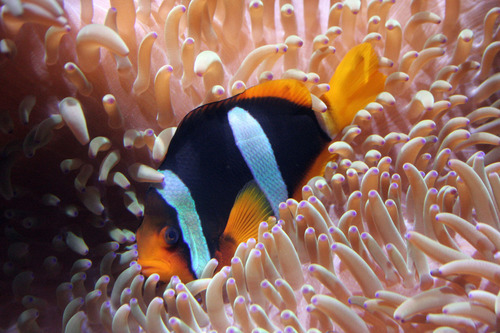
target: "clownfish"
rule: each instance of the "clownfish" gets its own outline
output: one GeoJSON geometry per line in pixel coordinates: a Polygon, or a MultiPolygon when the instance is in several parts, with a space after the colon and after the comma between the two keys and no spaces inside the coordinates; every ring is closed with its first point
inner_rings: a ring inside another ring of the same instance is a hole
{"type": "Polygon", "coordinates": [[[329,160],[333,158],[327,149],[335,135],[352,122],[356,112],[375,99],[383,90],[386,76],[380,72],[378,58],[371,45],[365,42],[351,49],[342,60],[330,81],[330,90],[321,97],[328,109],[322,113],[313,111],[311,93],[303,83],[290,79],[268,81],[227,99],[198,107],[186,115],[179,125],[172,139],[164,160],[158,170],[165,176],[163,182],[151,186],[146,195],[144,220],[137,231],[138,261],[145,275],[157,273],[162,281],[167,281],[174,275],[187,282],[199,277],[210,258],[217,258],[220,267],[229,264],[238,244],[252,237],[257,238],[259,223],[271,216],[278,216],[278,205],[290,197],[296,197],[309,179],[320,174],[329,160]]]}

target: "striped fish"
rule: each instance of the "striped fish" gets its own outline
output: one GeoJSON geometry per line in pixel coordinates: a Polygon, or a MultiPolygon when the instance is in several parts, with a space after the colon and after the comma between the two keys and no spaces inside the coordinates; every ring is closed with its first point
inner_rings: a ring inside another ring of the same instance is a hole
{"type": "Polygon", "coordinates": [[[171,142],[165,159],[158,170],[164,174],[164,183],[151,186],[147,193],[144,219],[137,232],[138,260],[146,276],[156,272],[164,282],[174,275],[187,282],[199,276],[208,261],[212,258],[219,260],[219,268],[229,264],[238,244],[257,235],[259,222],[267,220],[271,216],[278,216],[278,205],[290,197],[298,197],[302,186],[312,177],[320,174],[328,161],[332,159],[327,148],[337,133],[351,122],[356,112],[372,101],[383,89],[385,76],[378,71],[378,59],[370,44],[361,44],[351,50],[340,63],[330,83],[331,89],[321,97],[328,109],[324,114],[313,111],[311,94],[304,84],[295,80],[274,80],[253,87],[238,95],[194,109],[182,120],[171,142]]]}

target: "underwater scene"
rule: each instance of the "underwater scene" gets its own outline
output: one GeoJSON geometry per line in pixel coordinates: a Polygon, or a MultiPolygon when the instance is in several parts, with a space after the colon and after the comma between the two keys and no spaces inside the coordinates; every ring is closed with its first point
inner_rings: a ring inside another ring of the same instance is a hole
{"type": "Polygon", "coordinates": [[[494,332],[500,330],[500,26],[500,3],[496,0],[410,0],[245,0],[3,0],[0,9],[0,264],[0,332],[287,332],[494,332]]]}

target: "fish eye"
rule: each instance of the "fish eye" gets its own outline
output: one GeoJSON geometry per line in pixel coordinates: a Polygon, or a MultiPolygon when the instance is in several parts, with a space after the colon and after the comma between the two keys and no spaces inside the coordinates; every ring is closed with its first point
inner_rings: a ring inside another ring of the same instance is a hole
{"type": "Polygon", "coordinates": [[[165,231],[164,237],[167,244],[170,245],[175,245],[179,239],[180,233],[178,229],[174,227],[167,227],[165,231]]]}

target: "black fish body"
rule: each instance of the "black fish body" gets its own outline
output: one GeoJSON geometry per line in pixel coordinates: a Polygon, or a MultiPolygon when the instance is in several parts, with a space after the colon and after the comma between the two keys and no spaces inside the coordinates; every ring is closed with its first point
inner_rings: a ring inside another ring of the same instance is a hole
{"type": "MultiPolygon", "coordinates": [[[[236,144],[228,119],[228,112],[235,107],[240,107],[257,120],[269,140],[280,171],[287,187],[287,198],[291,197],[297,185],[302,179],[306,170],[330,141],[330,138],[320,129],[313,111],[309,108],[278,97],[257,97],[245,99],[235,97],[227,100],[206,105],[192,111],[181,123],[169,147],[168,153],[159,170],[169,169],[178,175],[190,190],[197,207],[207,239],[214,239],[220,235],[224,229],[237,194],[253,177],[251,172],[236,144]]],[[[272,84],[281,84],[277,80],[272,84]]],[[[210,250],[214,252],[213,243],[210,250]]]]}
{"type": "Polygon", "coordinates": [[[175,274],[186,282],[200,275],[207,262],[214,257],[219,260],[220,266],[229,264],[237,244],[257,235],[258,223],[278,213],[278,205],[299,190],[309,178],[322,172],[326,163],[333,158],[326,150],[333,137],[351,122],[356,112],[374,99],[383,90],[385,76],[378,71],[378,59],[370,44],[365,43],[353,48],[340,63],[330,83],[333,89],[321,97],[328,109],[323,115],[312,111],[312,95],[303,83],[292,79],[270,81],[253,87],[238,95],[194,109],[183,119],[173,137],[164,160],[159,169],[165,178],[162,184],[153,185],[147,193],[144,221],[137,232],[139,260],[145,275],[156,273],[166,282],[175,274]]]}

